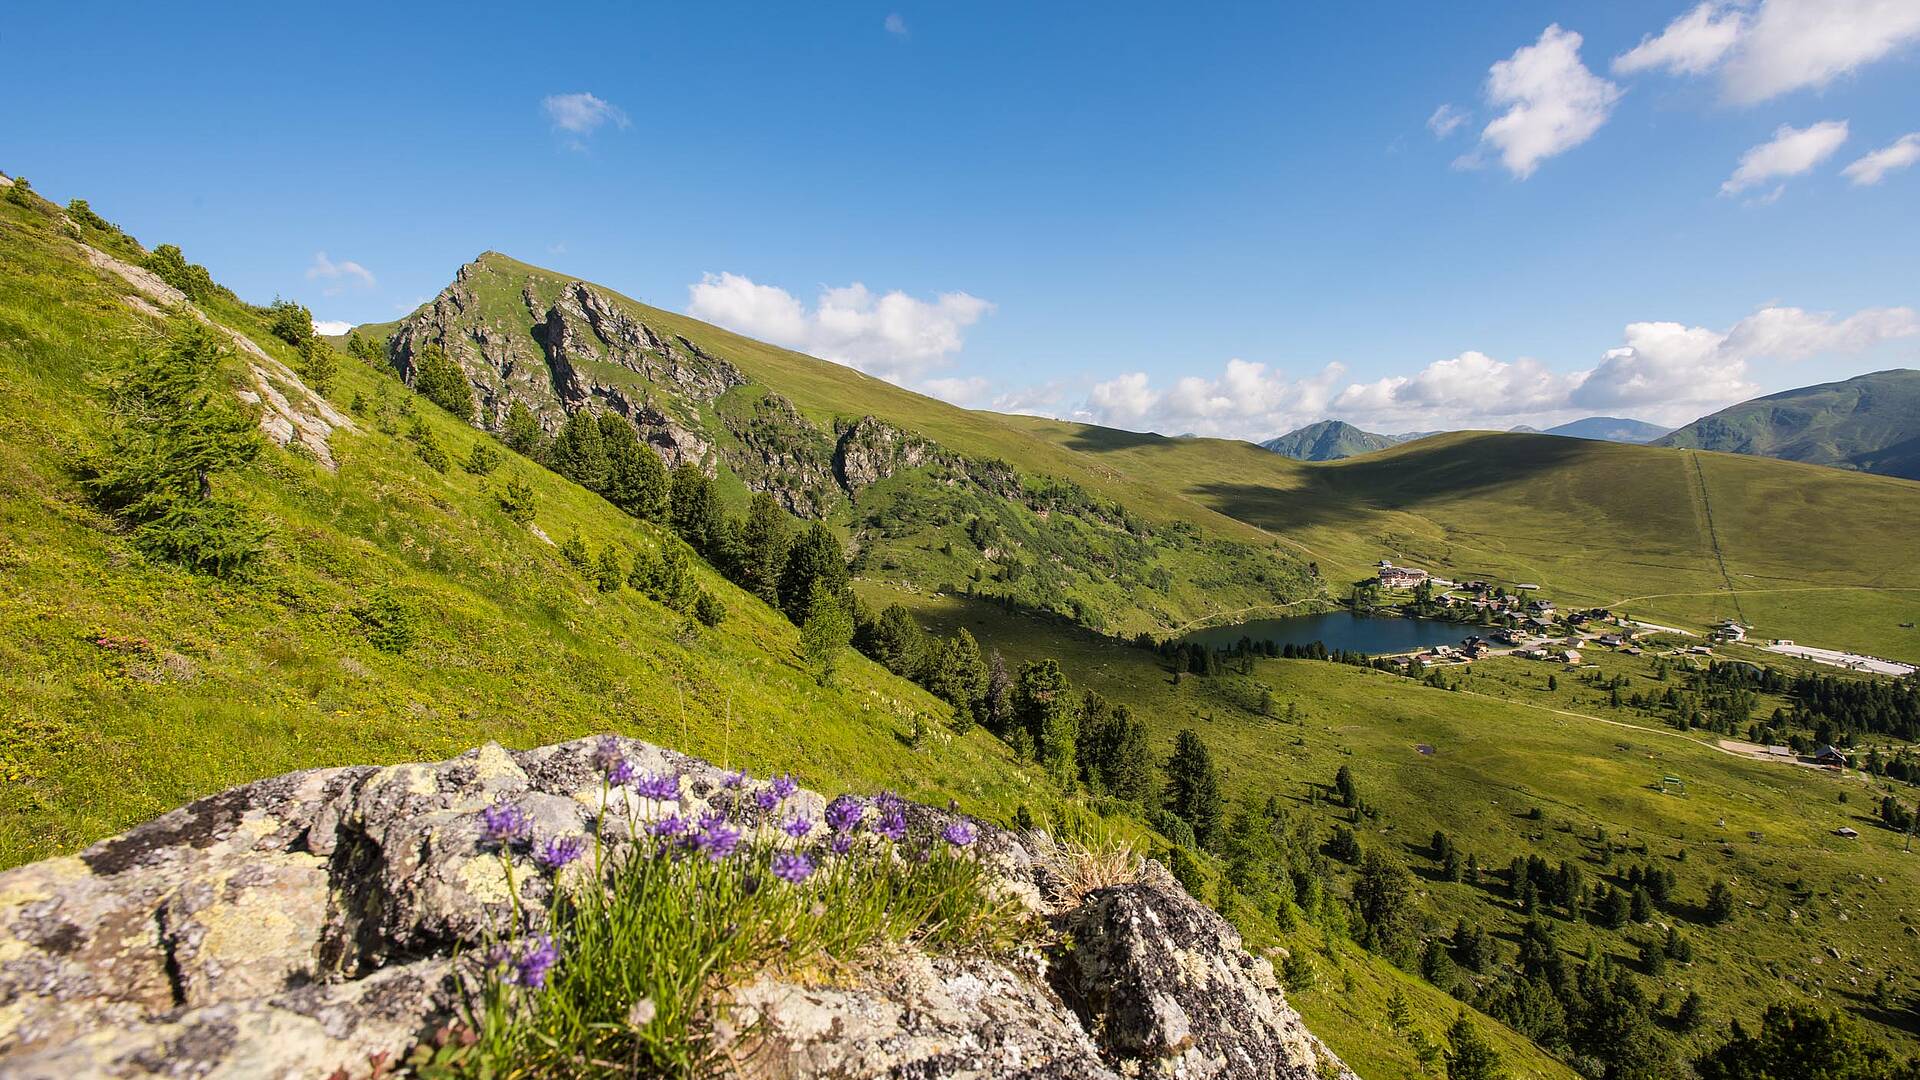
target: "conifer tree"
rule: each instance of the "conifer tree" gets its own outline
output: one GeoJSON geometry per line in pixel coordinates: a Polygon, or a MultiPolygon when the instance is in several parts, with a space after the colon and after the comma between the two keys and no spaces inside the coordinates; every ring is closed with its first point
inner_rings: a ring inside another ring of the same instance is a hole
{"type": "Polygon", "coordinates": [[[1077,742],[1078,713],[1068,680],[1055,660],[1050,658],[1026,664],[1014,688],[1013,701],[1016,720],[1031,739],[1042,767],[1057,783],[1070,786],[1078,770],[1077,742]]]}
{"type": "Polygon", "coordinates": [[[542,460],[545,456],[546,435],[538,420],[525,403],[517,399],[511,402],[501,427],[501,439],[512,449],[534,460],[542,460]]]}
{"type": "MultiPolygon", "coordinates": [[[[823,523],[812,522],[792,548],[780,578],[779,595],[781,607],[796,625],[803,623],[812,607],[813,594],[817,585],[835,596],[843,596],[848,592],[849,575],[841,545],[823,523]]],[[[849,611],[849,634],[851,634],[851,615],[849,611]]]]}
{"type": "Polygon", "coordinates": [[[611,502],[630,515],[644,520],[665,521],[668,495],[668,476],[659,455],[641,441],[631,423],[617,413],[607,412],[600,415],[598,422],[606,463],[603,495],[611,502]]]}
{"type": "Polygon", "coordinates": [[[928,689],[955,708],[954,725],[960,732],[969,729],[979,718],[979,708],[986,691],[987,669],[976,640],[964,627],[940,645],[927,681],[928,689]]]}
{"type": "Polygon", "coordinates": [[[550,452],[550,464],[555,471],[597,494],[606,490],[608,475],[608,459],[598,419],[582,410],[570,415],[555,440],[550,452]]]}
{"type": "Polygon", "coordinates": [[[148,554],[213,574],[232,575],[254,562],[266,534],[252,513],[223,488],[222,478],[255,459],[263,448],[254,417],[242,410],[221,383],[219,366],[226,353],[214,331],[190,317],[178,316],[170,324],[164,345],[143,351],[113,377],[105,453],[86,463],[86,486],[97,501],[130,529],[135,544],[148,554]]]}
{"type": "Polygon", "coordinates": [[[815,581],[801,625],[801,650],[805,661],[820,685],[830,685],[834,682],[840,657],[852,639],[853,622],[844,593],[833,590],[826,583],[815,581]]]}
{"type": "Polygon", "coordinates": [[[1208,747],[1192,729],[1183,729],[1177,737],[1174,750],[1165,765],[1167,780],[1164,795],[1165,807],[1192,826],[1197,841],[1203,848],[1211,848],[1219,834],[1224,814],[1224,797],[1221,791],[1219,775],[1208,747]]]}
{"type": "Polygon", "coordinates": [[[745,520],[740,532],[738,579],[741,586],[771,605],[778,605],[781,578],[793,540],[790,518],[770,493],[760,492],[750,500],[745,520]]]}
{"type": "Polygon", "coordinates": [[[1500,1055],[1494,1047],[1462,1013],[1446,1032],[1448,1045],[1445,1055],[1447,1080],[1504,1080],[1507,1074],[1502,1066],[1500,1055]]]}
{"type": "Polygon", "coordinates": [[[447,355],[442,347],[430,344],[421,348],[415,359],[412,387],[418,393],[432,401],[464,422],[471,422],[474,412],[473,389],[459,363],[447,355]]]}

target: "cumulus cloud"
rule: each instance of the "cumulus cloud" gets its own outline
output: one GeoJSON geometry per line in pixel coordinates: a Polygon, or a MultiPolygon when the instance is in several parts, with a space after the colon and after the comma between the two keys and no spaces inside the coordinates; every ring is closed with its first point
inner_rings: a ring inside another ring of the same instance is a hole
{"type": "Polygon", "coordinates": [[[1545,29],[1536,43],[1519,48],[1510,58],[1492,64],[1484,93],[1490,107],[1505,111],[1482,130],[1482,142],[1499,153],[1502,163],[1516,178],[1527,179],[1544,160],[1586,142],[1606,122],[1621,94],[1618,86],[1590,72],[1579,57],[1582,35],[1552,24],[1545,29]]]}
{"type": "Polygon", "coordinates": [[[1706,72],[1718,64],[1739,39],[1746,25],[1746,13],[1729,4],[1708,0],[1675,19],[1657,36],[1649,35],[1635,48],[1615,58],[1611,66],[1614,74],[1625,76],[1652,70],[1664,70],[1677,74],[1697,75],[1706,72]]]}
{"type": "Polygon", "coordinates": [[[1444,103],[1434,110],[1425,124],[1436,138],[1445,139],[1469,120],[1469,114],[1449,103],[1444,103]]]}
{"type": "Polygon", "coordinates": [[[351,330],[352,324],[346,321],[334,320],[324,320],[314,319],[313,323],[314,333],[324,336],[340,336],[351,330]]]}
{"type": "Polygon", "coordinates": [[[1675,425],[1759,393],[1755,364],[1862,353],[1888,342],[1920,335],[1920,314],[1909,308],[1866,309],[1847,316],[1769,305],[1723,330],[1659,320],[1626,325],[1620,345],[1605,351],[1590,370],[1556,371],[1532,357],[1503,360],[1472,349],[1411,372],[1351,383],[1337,362],[1298,380],[1259,363],[1230,359],[1217,377],[1186,376],[1161,387],[1145,372],[1127,373],[1093,385],[1080,406],[1064,410],[1075,418],[1117,427],[1259,440],[1333,416],[1384,433],[1466,427],[1506,428],[1522,422],[1542,426],[1597,412],[1619,412],[1675,425]]]}
{"type": "Polygon", "coordinates": [[[1920,132],[1906,134],[1886,147],[1871,152],[1850,164],[1843,170],[1843,174],[1856,186],[1877,185],[1890,173],[1908,168],[1920,159],[1920,132]]]}
{"type": "Polygon", "coordinates": [[[886,15],[883,25],[887,33],[897,36],[905,36],[909,33],[907,24],[903,16],[896,12],[886,15]]]}
{"type": "Polygon", "coordinates": [[[898,290],[879,295],[858,282],[847,286],[822,288],[813,309],[780,287],[760,284],[742,275],[725,272],[707,275],[689,287],[689,314],[732,330],[847,365],[896,383],[908,384],[929,374],[961,350],[966,330],[993,309],[993,303],[963,292],[945,292],[930,301],[918,299],[898,290]]]}
{"type": "Polygon", "coordinates": [[[305,274],[307,280],[330,283],[321,291],[327,296],[339,295],[348,288],[367,289],[376,286],[376,279],[372,272],[361,264],[351,260],[334,261],[323,251],[317,251],[305,274]]]}
{"type": "Polygon", "coordinates": [[[1621,76],[1656,70],[1685,75],[1699,75],[1718,70],[1723,99],[1736,104],[1754,104],[1800,89],[1823,87],[1920,39],[1920,5],[1910,0],[1763,0],[1755,10],[1747,0],[1706,0],[1613,61],[1613,71],[1621,76]]]}
{"type": "Polygon", "coordinates": [[[1742,156],[1736,170],[1721,186],[1721,194],[1734,194],[1773,179],[1804,174],[1837,151],[1848,137],[1848,124],[1844,121],[1823,121],[1804,128],[1783,125],[1776,129],[1773,139],[1750,149],[1742,156]]]}
{"type": "Polygon", "coordinates": [[[542,107],[555,131],[564,135],[569,146],[575,149],[584,149],[586,138],[602,127],[610,123],[619,128],[627,128],[631,123],[624,111],[617,106],[589,92],[579,92],[550,95],[542,99],[542,107]]]}
{"type": "Polygon", "coordinates": [[[926,379],[915,388],[921,392],[957,405],[970,408],[983,406],[991,400],[992,383],[988,379],[978,376],[965,377],[945,377],[926,379]]]}
{"type": "Polygon", "coordinates": [[[1750,365],[1757,361],[1798,361],[1821,355],[1858,354],[1885,342],[1920,334],[1920,315],[1910,308],[1866,309],[1844,318],[1793,307],[1769,306],[1753,313],[1724,332],[1672,322],[1637,322],[1626,327],[1624,345],[1607,351],[1598,367],[1582,375],[1569,400],[1572,405],[1592,409],[1645,409],[1673,421],[1752,396],[1758,389],[1750,377],[1750,365]]]}
{"type": "Polygon", "coordinates": [[[1724,97],[1740,105],[1760,102],[1798,89],[1821,87],[1920,39],[1920,5],[1911,0],[1765,0],[1747,23],[1722,72],[1724,97]]]}

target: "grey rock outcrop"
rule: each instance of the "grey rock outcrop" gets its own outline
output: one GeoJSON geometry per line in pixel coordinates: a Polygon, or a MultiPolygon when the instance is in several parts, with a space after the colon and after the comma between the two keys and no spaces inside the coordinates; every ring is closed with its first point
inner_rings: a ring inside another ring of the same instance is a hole
{"type": "MultiPolygon", "coordinates": [[[[628,791],[606,800],[586,740],[512,754],[492,744],[440,763],[318,769],[256,782],[200,800],[80,852],[0,873],[0,1077],[60,1080],[96,1076],[287,1077],[368,1076],[457,1015],[464,975],[455,955],[506,922],[515,899],[499,858],[484,844],[478,811],[506,799],[531,818],[533,841],[580,833],[604,812],[614,837],[627,834],[622,819],[649,811],[628,791]]],[[[1033,911],[1040,938],[1010,954],[931,956],[909,948],[875,960],[857,977],[816,984],[766,974],[729,991],[722,1023],[758,1076],[1119,1078],[1309,1078],[1338,1063],[1308,1035],[1261,960],[1248,956],[1231,930],[1151,864],[1139,880],[1063,901],[1055,886],[1057,849],[986,828],[976,848],[1008,893],[1033,911]]],[[[680,773],[682,811],[752,805],[712,766],[654,746],[622,740],[640,771],[680,773]]],[[[531,872],[512,879],[518,902],[536,926],[545,922],[555,886],[531,872]]],[[[908,806],[911,823],[938,828],[954,816],[932,807],[908,806]]],[[[802,791],[798,809],[817,814],[825,800],[802,791]]]]}

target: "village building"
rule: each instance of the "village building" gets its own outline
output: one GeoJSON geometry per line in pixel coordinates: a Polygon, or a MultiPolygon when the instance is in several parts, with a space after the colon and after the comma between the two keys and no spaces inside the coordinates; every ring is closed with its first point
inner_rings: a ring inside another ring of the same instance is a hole
{"type": "Polygon", "coordinates": [[[1850,760],[1846,755],[1831,745],[1823,745],[1816,753],[1813,758],[1814,764],[1835,768],[1843,768],[1850,765],[1850,760]]]}
{"type": "Polygon", "coordinates": [[[1428,580],[1430,576],[1427,571],[1416,568],[1395,566],[1382,559],[1376,576],[1380,585],[1385,588],[1394,589],[1413,588],[1428,580]]]}

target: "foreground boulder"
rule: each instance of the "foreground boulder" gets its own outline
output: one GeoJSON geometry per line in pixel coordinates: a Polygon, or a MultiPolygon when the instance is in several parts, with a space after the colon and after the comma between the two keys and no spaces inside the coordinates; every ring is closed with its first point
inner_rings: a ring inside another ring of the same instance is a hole
{"type": "MultiPolygon", "coordinates": [[[[500,862],[482,841],[479,810],[508,799],[530,817],[534,839],[577,834],[597,817],[626,811],[605,793],[587,740],[512,754],[491,743],[444,763],[314,770],[260,781],[198,801],[88,849],[0,874],[0,1077],[375,1077],[460,1013],[461,985],[454,952],[477,945],[514,907],[500,862]]],[[[1083,893],[1060,891],[1060,849],[989,829],[976,847],[1006,889],[1037,914],[1035,942],[1006,956],[930,956],[911,949],[875,958],[853,979],[820,986],[781,978],[778,967],[729,992],[721,1037],[737,1039],[748,1071],[764,1077],[1315,1078],[1325,1069],[1351,1076],[1309,1033],[1285,1000],[1266,961],[1249,956],[1231,928],[1150,863],[1132,880],[1083,893]]],[[[721,769],[645,743],[620,741],[639,770],[680,773],[690,809],[728,799],[721,769]]],[[[533,875],[514,883],[529,917],[544,920],[552,886],[533,875]]],[[[916,805],[913,816],[938,822],[956,815],[916,805]]]]}

